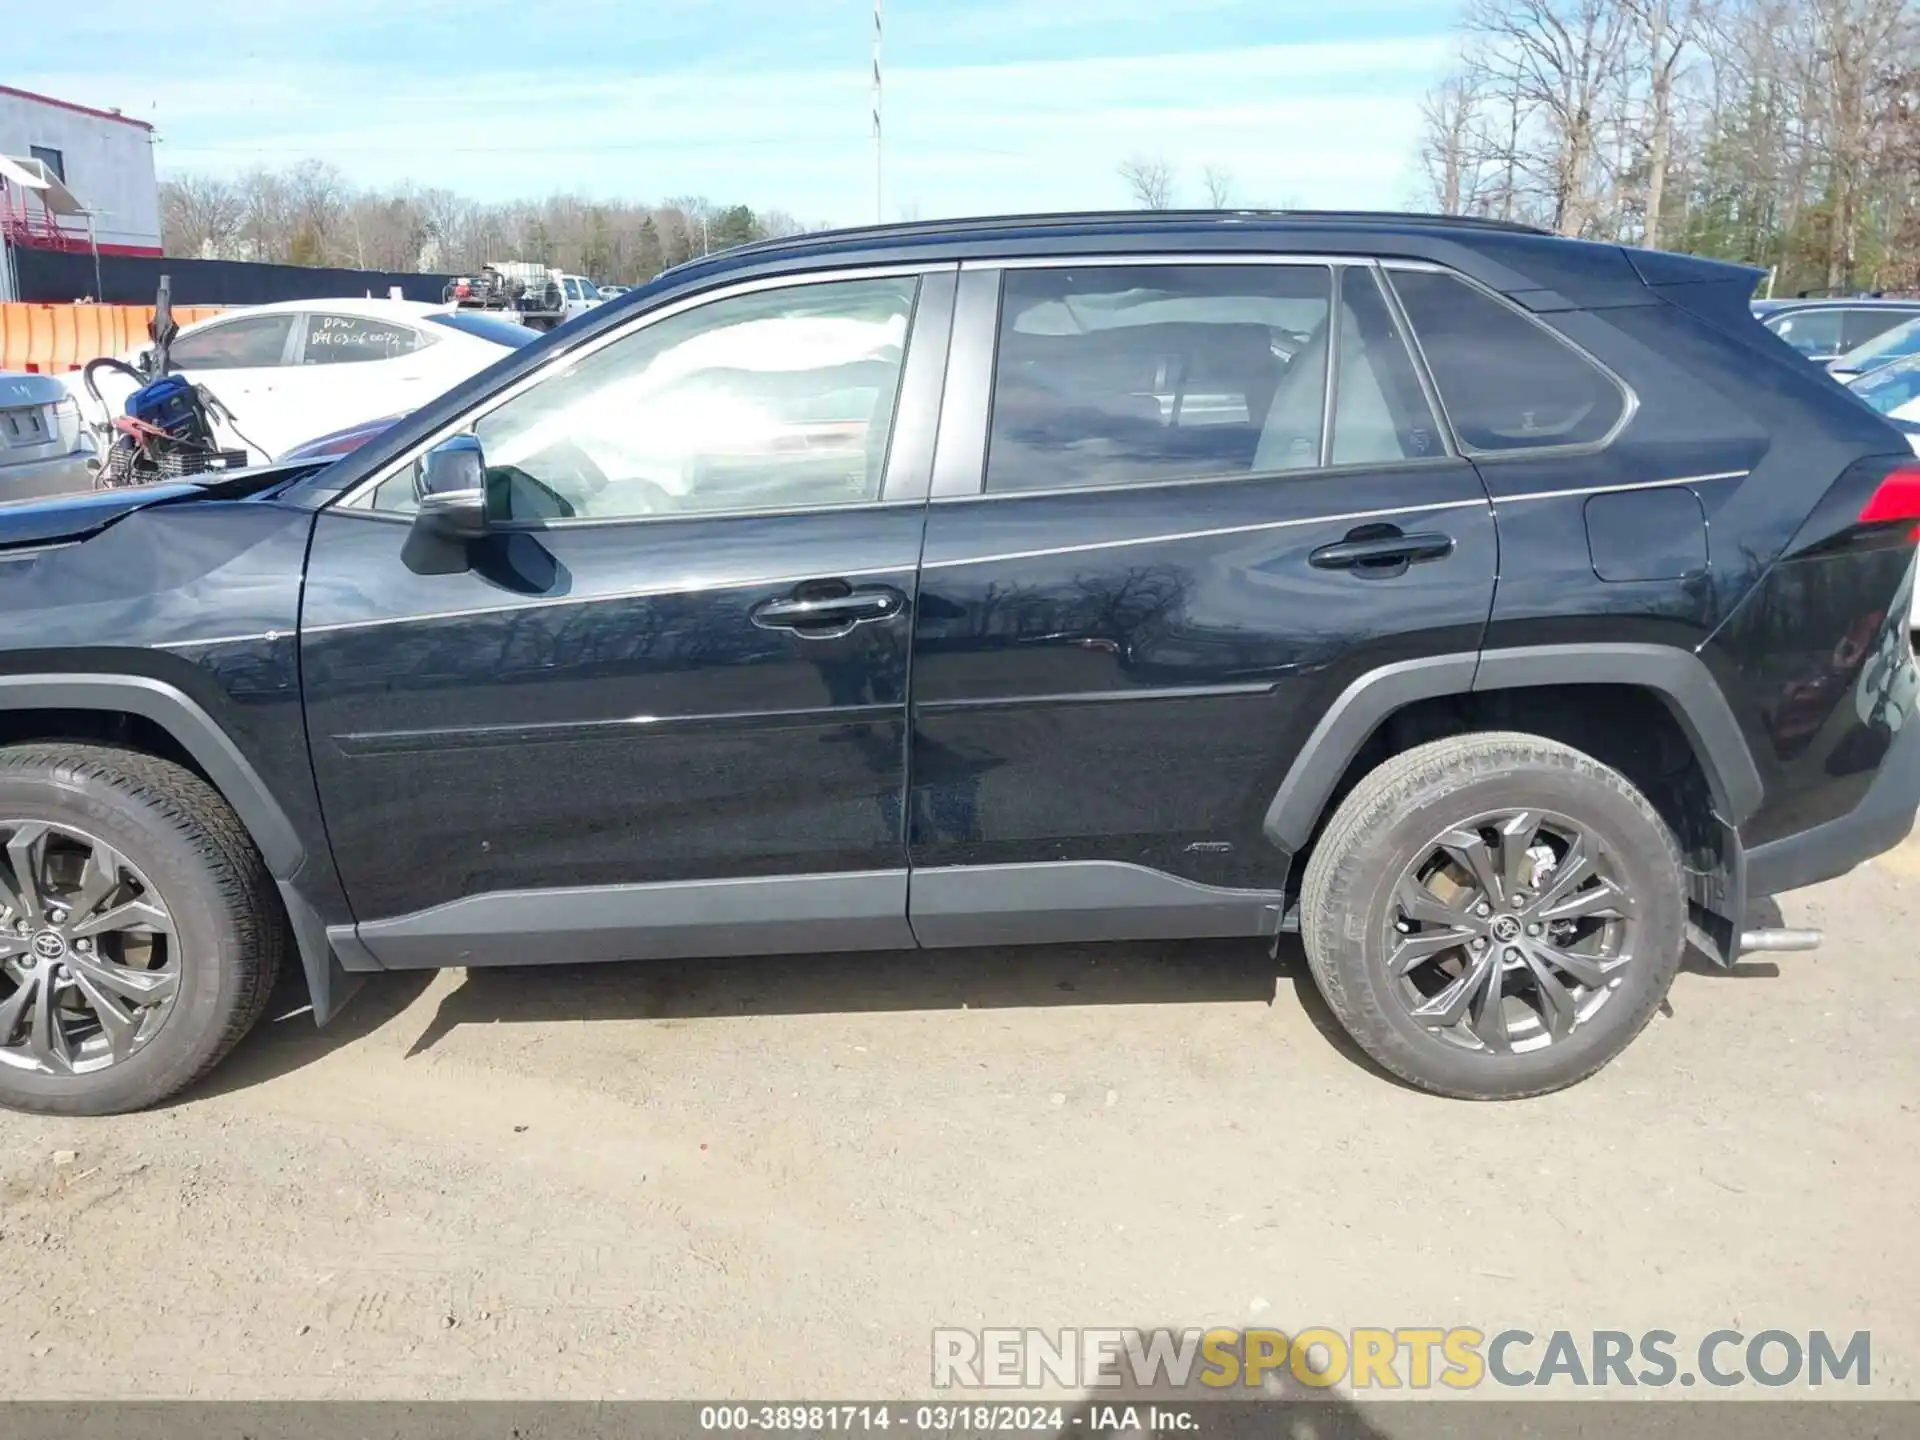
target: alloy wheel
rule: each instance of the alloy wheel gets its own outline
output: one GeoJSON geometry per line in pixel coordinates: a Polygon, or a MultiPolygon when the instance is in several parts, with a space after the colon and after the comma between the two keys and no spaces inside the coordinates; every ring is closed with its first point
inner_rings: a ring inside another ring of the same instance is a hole
{"type": "Polygon", "coordinates": [[[141,872],[105,840],[66,824],[27,820],[0,820],[0,1009],[0,1064],[53,1075],[88,1073],[125,1060],[149,1042],[164,1023],[178,995],[180,971],[173,921],[159,893],[141,872]]]}
{"type": "Polygon", "coordinates": [[[1637,908],[1607,847],[1590,829],[1563,815],[1536,809],[1485,813],[1446,830],[1422,847],[1397,879],[1388,911],[1387,964],[1395,992],[1413,1020],[1438,1038],[1461,1048],[1491,1054],[1525,1053],[1562,1041],[1592,1018],[1620,984],[1622,971],[1633,962],[1637,908]]]}

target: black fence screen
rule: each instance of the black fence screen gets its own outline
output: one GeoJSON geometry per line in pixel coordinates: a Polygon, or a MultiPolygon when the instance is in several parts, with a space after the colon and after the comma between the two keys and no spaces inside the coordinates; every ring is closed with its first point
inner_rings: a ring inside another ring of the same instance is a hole
{"type": "Polygon", "coordinates": [[[448,276],[200,259],[108,256],[96,258],[90,253],[19,249],[13,252],[21,301],[60,304],[90,298],[104,303],[154,304],[160,274],[170,275],[175,305],[244,305],[290,300],[372,296],[384,299],[396,284],[406,299],[436,303],[442,299],[448,276]]]}

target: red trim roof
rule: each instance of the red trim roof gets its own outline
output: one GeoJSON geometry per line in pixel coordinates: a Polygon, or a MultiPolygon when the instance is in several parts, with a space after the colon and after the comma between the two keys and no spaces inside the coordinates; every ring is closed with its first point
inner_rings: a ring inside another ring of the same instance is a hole
{"type": "Polygon", "coordinates": [[[0,93],[48,105],[100,119],[122,123],[151,132],[154,128],[151,124],[128,116],[45,95],[0,83],[0,93]]]}

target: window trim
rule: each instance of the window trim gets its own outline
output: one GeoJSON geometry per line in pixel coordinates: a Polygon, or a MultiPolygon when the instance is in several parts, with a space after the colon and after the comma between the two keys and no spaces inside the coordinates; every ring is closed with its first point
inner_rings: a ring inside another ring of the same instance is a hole
{"type": "Polygon", "coordinates": [[[480,399],[320,508],[385,523],[413,524],[412,514],[371,508],[372,493],[418,461],[428,451],[549,378],[556,367],[574,364],[659,322],[709,304],[764,291],[868,279],[913,278],[919,282],[915,303],[909,316],[907,340],[879,498],[871,501],[779,509],[704,512],[684,515],[579,517],[502,524],[501,531],[532,531],[821,513],[852,513],[925,501],[931,460],[930,433],[908,447],[900,447],[900,420],[910,402],[937,409],[953,314],[951,285],[958,263],[934,261],[771,275],[719,286],[677,298],[559,352],[480,399]],[[930,322],[926,344],[920,344],[922,316],[930,322]],[[916,351],[925,356],[916,367],[916,351]]]}
{"type": "Polygon", "coordinates": [[[1384,259],[1377,262],[1389,279],[1392,272],[1432,273],[1451,277],[1488,297],[1581,358],[1616,388],[1623,400],[1620,416],[1604,435],[1592,441],[1501,450],[1482,450],[1462,441],[1442,397],[1418,332],[1393,285],[1385,285],[1406,325],[1406,335],[1415,356],[1416,365],[1432,383],[1432,398],[1458,454],[1479,463],[1489,463],[1590,455],[1607,450],[1634,419],[1640,407],[1639,396],[1621,376],[1579,344],[1547,324],[1509,298],[1448,266],[1422,261],[1384,259]]]}
{"type": "MultiPolygon", "coordinates": [[[[1376,280],[1394,311],[1404,347],[1439,426],[1444,453],[1385,462],[1331,464],[1331,417],[1336,385],[1337,312],[1343,271],[1357,266],[1378,272],[1383,261],[1377,256],[1310,253],[1162,252],[1144,251],[976,259],[960,262],[960,290],[956,303],[931,497],[934,505],[965,501],[1000,501],[1181,486],[1226,484],[1431,467],[1463,458],[1446,411],[1441,407],[1407,319],[1398,309],[1397,297],[1382,276],[1376,280]],[[1034,269],[1202,267],[1305,266],[1330,270],[1330,322],[1334,328],[1327,357],[1320,464],[1307,469],[1214,472],[1127,483],[993,491],[985,486],[1005,271],[1034,269]]],[[[1445,266],[1411,265],[1453,275],[1445,266]]]]}

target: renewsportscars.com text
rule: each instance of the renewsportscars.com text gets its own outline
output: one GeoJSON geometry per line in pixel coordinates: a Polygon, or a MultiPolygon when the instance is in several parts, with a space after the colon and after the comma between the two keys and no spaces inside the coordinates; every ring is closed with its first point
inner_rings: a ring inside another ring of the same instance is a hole
{"type": "Polygon", "coordinates": [[[1136,1389],[1264,1390],[1289,1384],[1361,1391],[1503,1388],[1597,1388],[1871,1385],[1871,1334],[1867,1331],[1716,1330],[1690,1342],[1666,1330],[1530,1331],[1512,1328],[1491,1332],[1469,1327],[1307,1328],[1288,1334],[1279,1330],[939,1329],[933,1335],[932,1383],[937,1390],[1130,1387],[1136,1389]]]}

